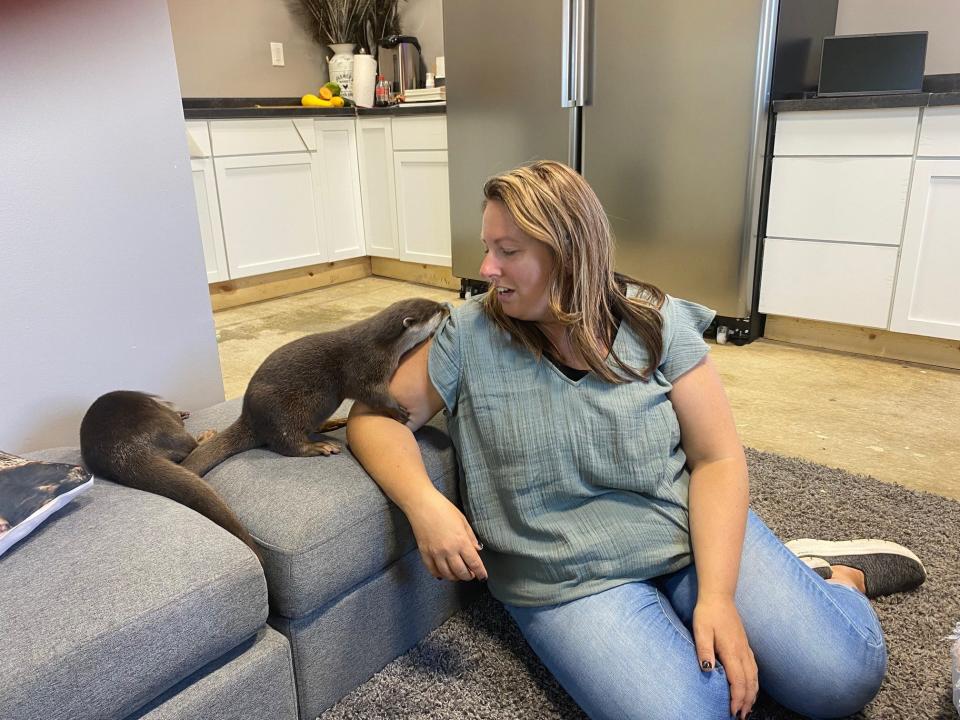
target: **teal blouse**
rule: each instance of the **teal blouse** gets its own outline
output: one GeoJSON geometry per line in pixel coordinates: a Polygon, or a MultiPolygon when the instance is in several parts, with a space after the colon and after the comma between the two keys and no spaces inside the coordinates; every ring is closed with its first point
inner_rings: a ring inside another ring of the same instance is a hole
{"type": "MultiPolygon", "coordinates": [[[[691,562],[688,511],[689,476],[680,442],[680,427],[668,395],[676,378],[695,366],[709,350],[701,335],[715,314],[701,305],[669,297],[661,311],[663,318],[663,358],[650,380],[611,386],[590,373],[575,382],[545,358],[540,361],[489,320],[483,312],[480,295],[462,304],[438,327],[429,356],[429,378],[444,401],[449,431],[459,458],[461,497],[466,515],[482,544],[490,592],[502,602],[526,607],[562,603],[632,581],[648,579],[683,568],[691,562]]],[[[613,347],[620,358],[633,367],[647,367],[647,350],[626,323],[621,323],[613,347]]]]}

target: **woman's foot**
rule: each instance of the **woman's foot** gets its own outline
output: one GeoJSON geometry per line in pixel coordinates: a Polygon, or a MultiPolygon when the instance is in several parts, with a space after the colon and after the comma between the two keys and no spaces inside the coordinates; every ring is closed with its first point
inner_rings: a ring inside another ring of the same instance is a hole
{"type": "MultiPolygon", "coordinates": [[[[786,543],[787,548],[810,565],[814,558],[824,561],[834,568],[831,573],[838,580],[844,575],[837,566],[844,566],[863,573],[863,592],[870,598],[916,589],[926,578],[926,571],[918,557],[904,546],[892,542],[873,539],[834,542],[815,539],[799,539],[786,543]]],[[[849,574],[851,579],[859,579],[858,574],[849,574]]]]}

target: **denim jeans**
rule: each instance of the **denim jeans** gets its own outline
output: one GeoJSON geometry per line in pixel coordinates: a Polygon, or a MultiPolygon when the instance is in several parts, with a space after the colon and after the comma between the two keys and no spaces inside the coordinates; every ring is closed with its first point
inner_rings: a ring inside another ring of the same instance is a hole
{"type": "MultiPolygon", "coordinates": [[[[692,565],[677,572],[648,581],[633,582],[563,604],[538,607],[506,606],[532,648],[581,708],[594,720],[729,718],[729,684],[721,666],[710,672],[701,671],[690,628],[697,594],[696,568],[692,565]]],[[[795,557],[751,510],[748,517],[735,601],[758,666],[760,689],[787,708],[809,717],[832,718],[854,714],[875,696],[885,674],[887,658],[881,627],[868,599],[854,589],[825,581],[795,557]]]]}

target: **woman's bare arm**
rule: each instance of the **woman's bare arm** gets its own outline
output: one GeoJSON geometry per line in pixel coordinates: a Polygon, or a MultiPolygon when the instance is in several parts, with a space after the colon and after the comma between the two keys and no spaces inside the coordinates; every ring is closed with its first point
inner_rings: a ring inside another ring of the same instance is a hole
{"type": "Polygon", "coordinates": [[[455,580],[486,579],[486,571],[478,553],[481,547],[462,512],[433,487],[425,468],[419,448],[413,433],[443,408],[443,401],[429,380],[427,364],[432,339],[407,355],[401,363],[390,384],[391,394],[410,412],[410,420],[404,425],[357,402],[351,410],[347,427],[347,438],[351,451],[387,496],[401,508],[411,524],[425,565],[435,577],[455,580]]]}

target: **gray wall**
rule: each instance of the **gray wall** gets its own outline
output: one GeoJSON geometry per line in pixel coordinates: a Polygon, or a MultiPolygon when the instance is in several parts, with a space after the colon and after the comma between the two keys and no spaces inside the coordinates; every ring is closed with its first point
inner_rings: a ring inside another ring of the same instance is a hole
{"type": "MultiPolygon", "coordinates": [[[[315,90],[328,79],[325,58],[330,52],[312,40],[297,19],[291,15],[284,0],[168,0],[182,95],[186,97],[296,97],[315,90]],[[269,42],[284,43],[285,67],[272,67],[269,42]]],[[[435,58],[443,52],[441,0],[401,0],[401,24],[403,33],[419,36],[427,71],[433,71],[435,58]]]]}
{"type": "Polygon", "coordinates": [[[162,0],[9,0],[0,6],[0,94],[5,100],[0,118],[0,220],[0,448],[15,452],[78,442],[79,420],[90,403],[103,392],[117,388],[140,389],[162,394],[189,409],[214,404],[224,397],[206,280],[166,3],[162,0]]]}
{"type": "Polygon", "coordinates": [[[839,0],[838,16],[836,30],[837,34],[860,34],[925,30],[929,31],[925,70],[925,74],[960,73],[960,2],[956,0],[839,0]]]}

